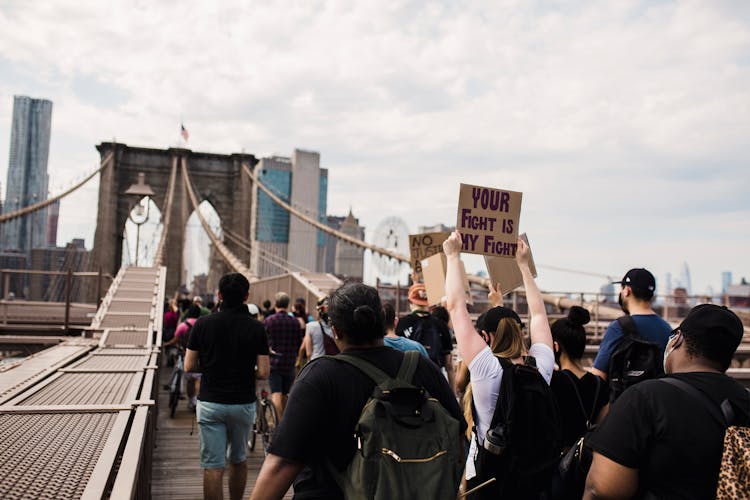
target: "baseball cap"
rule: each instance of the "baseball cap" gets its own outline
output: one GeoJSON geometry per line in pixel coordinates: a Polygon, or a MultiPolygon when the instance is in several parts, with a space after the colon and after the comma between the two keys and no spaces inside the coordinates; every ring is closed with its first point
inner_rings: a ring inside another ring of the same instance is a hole
{"type": "Polygon", "coordinates": [[[713,304],[702,304],[692,308],[678,328],[685,337],[689,337],[693,334],[700,333],[708,333],[711,335],[720,335],[725,336],[736,341],[737,345],[742,341],[744,330],[743,324],[738,316],[726,307],[713,304]]]}
{"type": "Polygon", "coordinates": [[[615,284],[619,284],[623,286],[629,286],[636,291],[654,293],[655,289],[655,279],[652,273],[643,268],[634,268],[627,272],[621,281],[612,282],[615,284]]]}
{"type": "Polygon", "coordinates": [[[426,291],[424,284],[420,283],[417,283],[412,285],[409,289],[408,295],[408,299],[410,303],[420,306],[428,306],[428,301],[426,291]]]}
{"type": "Polygon", "coordinates": [[[477,330],[488,332],[496,332],[499,323],[502,318],[513,318],[522,327],[524,326],[520,318],[514,310],[505,307],[497,306],[480,315],[476,323],[477,330]]]}
{"type": "Polygon", "coordinates": [[[260,311],[257,305],[253,303],[249,303],[248,305],[247,303],[247,308],[250,315],[258,315],[260,311]]]}

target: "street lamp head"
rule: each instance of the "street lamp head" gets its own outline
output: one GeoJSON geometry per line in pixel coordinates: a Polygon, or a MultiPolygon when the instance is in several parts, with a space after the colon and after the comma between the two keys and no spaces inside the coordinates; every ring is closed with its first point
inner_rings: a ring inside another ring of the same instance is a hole
{"type": "Polygon", "coordinates": [[[155,194],[153,190],[149,185],[145,183],[145,173],[141,172],[138,172],[138,178],[137,183],[133,184],[125,191],[124,195],[130,195],[142,197],[143,196],[152,196],[155,194]]]}

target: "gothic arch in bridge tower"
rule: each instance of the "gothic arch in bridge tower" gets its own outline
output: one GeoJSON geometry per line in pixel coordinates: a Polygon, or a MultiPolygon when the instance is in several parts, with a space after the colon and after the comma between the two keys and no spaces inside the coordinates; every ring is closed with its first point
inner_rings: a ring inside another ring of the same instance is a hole
{"type": "MultiPolygon", "coordinates": [[[[197,216],[196,211],[192,211],[188,217],[185,233],[183,256],[183,282],[190,291],[192,282],[198,274],[206,274],[205,282],[201,279],[198,288],[206,287],[202,293],[211,293],[218,288],[218,282],[221,276],[230,271],[228,266],[217,250],[211,243],[197,216]],[[200,265],[206,269],[198,273],[195,268],[200,265]]],[[[202,201],[199,205],[198,209],[206,221],[210,225],[216,236],[226,244],[222,229],[223,223],[210,198],[202,201]]]]}
{"type": "MultiPolygon", "coordinates": [[[[119,143],[106,142],[96,146],[103,160],[110,151],[114,151],[113,161],[100,173],[99,202],[93,252],[93,266],[113,275],[118,271],[122,260],[122,237],[128,215],[140,197],[125,194],[129,187],[138,182],[138,173],[144,173],[143,181],[155,192],[152,198],[161,211],[163,219],[169,218],[163,262],[167,267],[167,294],[171,294],[181,283],[184,234],[188,217],[193,211],[180,170],[184,163],[199,202],[205,199],[210,201],[222,221],[222,227],[250,241],[250,229],[252,194],[250,179],[242,172],[242,162],[253,168],[258,161],[250,154],[236,154],[226,155],[196,152],[181,148],[157,149],[132,147],[119,143]],[[166,207],[170,175],[175,167],[173,198],[171,207],[166,207]]],[[[228,240],[225,244],[242,262],[249,262],[249,252],[228,240]]]]}

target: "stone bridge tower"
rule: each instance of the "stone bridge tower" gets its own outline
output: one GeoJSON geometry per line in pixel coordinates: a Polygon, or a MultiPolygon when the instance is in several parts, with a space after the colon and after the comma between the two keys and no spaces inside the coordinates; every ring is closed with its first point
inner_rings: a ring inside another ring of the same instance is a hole
{"type": "MultiPolygon", "coordinates": [[[[213,206],[221,219],[221,226],[251,242],[251,182],[241,169],[242,161],[253,169],[258,160],[251,154],[236,154],[226,155],[196,152],[186,149],[170,148],[166,150],[134,147],[119,143],[106,142],[96,146],[103,160],[113,150],[113,163],[102,170],[100,175],[99,204],[93,251],[93,266],[113,275],[119,270],[122,259],[122,239],[128,215],[140,199],[124,194],[127,189],[138,181],[138,174],[143,172],[145,181],[155,193],[152,199],[162,212],[162,221],[166,217],[165,208],[169,180],[172,166],[175,161],[178,167],[163,264],[167,267],[166,294],[170,297],[182,282],[184,234],[187,221],[193,210],[181,174],[181,158],[185,159],[189,175],[199,201],[208,200],[213,206]]],[[[228,240],[224,244],[243,262],[250,262],[250,252],[228,240]]]]}

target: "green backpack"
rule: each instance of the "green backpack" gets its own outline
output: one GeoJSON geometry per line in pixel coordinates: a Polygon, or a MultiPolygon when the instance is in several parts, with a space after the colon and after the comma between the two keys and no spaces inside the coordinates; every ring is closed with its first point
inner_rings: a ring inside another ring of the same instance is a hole
{"type": "Polygon", "coordinates": [[[349,465],[342,472],[330,464],[332,474],[347,500],[394,499],[446,499],[455,500],[464,466],[464,450],[461,439],[460,424],[436,399],[429,397],[424,388],[413,386],[412,380],[421,355],[416,351],[409,351],[405,353],[396,378],[392,378],[369,362],[354,356],[340,354],[331,358],[354,365],[377,384],[372,395],[364,406],[355,429],[358,449],[349,465]]]}

